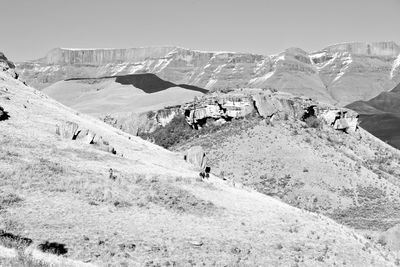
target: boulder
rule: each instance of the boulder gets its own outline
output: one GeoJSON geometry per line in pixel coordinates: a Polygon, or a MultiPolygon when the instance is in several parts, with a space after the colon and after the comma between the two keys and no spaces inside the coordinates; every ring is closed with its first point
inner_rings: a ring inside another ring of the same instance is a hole
{"type": "Polygon", "coordinates": [[[76,123],[68,121],[60,125],[56,125],[56,134],[60,136],[65,139],[74,140],[94,145],[99,149],[113,154],[117,154],[115,148],[109,144],[109,142],[102,137],[91,130],[82,128],[76,123]]]}
{"type": "Polygon", "coordinates": [[[188,104],[183,108],[186,120],[190,125],[196,128],[200,127],[206,123],[207,119],[220,120],[220,119],[229,120],[233,118],[241,118],[246,116],[254,111],[254,107],[253,102],[250,96],[243,94],[239,94],[226,94],[210,95],[206,96],[201,99],[188,104]]]}
{"type": "Polygon", "coordinates": [[[60,125],[56,125],[56,134],[60,135],[62,138],[71,140],[75,140],[81,131],[78,124],[73,122],[68,121],[60,125]]]}
{"type": "Polygon", "coordinates": [[[7,59],[7,58],[4,54],[0,52],[0,71],[2,71],[7,73],[12,77],[16,79],[18,78],[18,74],[15,71],[15,67],[14,63],[13,63],[7,59]]]}
{"type": "Polygon", "coordinates": [[[358,115],[356,112],[346,109],[327,109],[329,110],[322,111],[320,112],[319,117],[321,117],[327,124],[332,126],[335,129],[344,131],[348,133],[354,132],[357,130],[359,122],[358,121],[358,115]]]}
{"type": "Polygon", "coordinates": [[[94,142],[95,136],[96,138],[96,133],[92,132],[93,131],[88,130],[86,137],[85,143],[89,144],[93,144],[94,142]]]}
{"type": "Polygon", "coordinates": [[[269,98],[267,100],[267,96],[262,94],[256,94],[252,96],[254,101],[254,104],[260,116],[264,118],[271,117],[278,111],[277,107],[271,102],[269,98]]]}
{"type": "Polygon", "coordinates": [[[201,146],[193,146],[195,147],[191,147],[184,155],[185,160],[190,163],[198,170],[202,172],[204,172],[206,167],[207,161],[206,155],[205,152],[201,146]]]}

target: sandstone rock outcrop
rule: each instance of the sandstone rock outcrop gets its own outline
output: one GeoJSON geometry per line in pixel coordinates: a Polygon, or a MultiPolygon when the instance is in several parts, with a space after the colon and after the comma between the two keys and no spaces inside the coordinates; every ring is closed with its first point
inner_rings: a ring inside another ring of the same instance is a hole
{"type": "Polygon", "coordinates": [[[191,125],[196,128],[201,127],[205,124],[207,119],[210,118],[216,120],[221,118],[226,120],[230,120],[233,118],[240,118],[245,116],[251,113],[254,109],[251,96],[243,94],[212,94],[214,95],[204,97],[189,104],[184,107],[186,120],[191,125]]]}
{"type": "Polygon", "coordinates": [[[141,133],[151,133],[159,127],[163,127],[167,125],[174,117],[182,113],[182,107],[179,105],[175,106],[168,106],[160,110],[152,111],[141,113],[131,113],[127,114],[125,113],[109,114],[101,118],[105,122],[117,128],[134,135],[138,135],[141,133]]]}
{"type": "Polygon", "coordinates": [[[111,63],[134,62],[138,62],[149,59],[163,57],[167,54],[175,49],[175,47],[145,47],[143,48],[113,49],[79,49],[57,48],[50,51],[45,57],[38,60],[40,62],[53,65],[58,64],[70,64],[72,65],[77,64],[98,66],[99,65],[111,63]]]}
{"type": "Polygon", "coordinates": [[[337,130],[341,130],[349,133],[356,131],[358,124],[358,114],[351,110],[317,102],[307,98],[295,97],[289,94],[258,89],[243,89],[230,93],[208,95],[191,103],[186,104],[183,108],[186,119],[189,125],[196,129],[206,126],[210,123],[214,123],[221,120],[227,121],[244,117],[251,114],[255,114],[266,119],[283,120],[293,119],[298,120],[304,120],[306,115],[320,118],[327,124],[337,130]]]}
{"type": "Polygon", "coordinates": [[[315,102],[310,99],[306,98],[298,98],[284,94],[276,93],[270,93],[260,92],[252,95],[254,101],[254,105],[259,115],[264,118],[286,118],[291,117],[299,120],[307,108],[315,103],[315,102]]]}
{"type": "Polygon", "coordinates": [[[13,63],[7,59],[7,58],[4,54],[0,52],[0,71],[6,72],[14,78],[17,79],[18,77],[18,75],[16,71],[15,72],[15,67],[14,63],[13,63]]]}
{"type": "Polygon", "coordinates": [[[99,149],[113,154],[117,153],[115,149],[111,146],[107,140],[103,139],[103,137],[97,134],[89,129],[83,128],[74,122],[67,121],[59,125],[56,125],[56,134],[67,140],[76,140],[88,144],[95,145],[99,149]]]}
{"type": "Polygon", "coordinates": [[[320,101],[345,105],[357,100],[367,100],[394,87],[400,80],[400,50],[398,45],[392,42],[382,42],[378,43],[347,43],[335,45],[310,53],[298,48],[290,48],[276,55],[267,56],[253,54],[226,52],[210,52],[191,50],[178,47],[164,47],[121,49],[55,49],[49,52],[47,56],[38,60],[16,64],[22,77],[35,87],[43,88],[57,81],[70,78],[87,77],[94,77],[140,73],[153,73],[164,79],[179,84],[189,84],[212,90],[220,90],[228,88],[241,88],[245,87],[271,89],[292,93],[294,95],[311,97],[320,101]]]}
{"type": "Polygon", "coordinates": [[[341,130],[348,133],[350,132],[354,132],[357,130],[359,123],[358,119],[359,117],[358,113],[355,112],[351,110],[345,109],[341,108],[343,109],[329,109],[321,112],[320,117],[324,119],[325,120],[327,124],[331,125],[334,129],[339,130],[341,130]]]}
{"type": "Polygon", "coordinates": [[[400,53],[400,46],[393,42],[374,42],[370,43],[356,42],[354,43],[347,43],[339,44],[328,46],[325,50],[332,53],[339,52],[345,52],[356,55],[376,56],[391,57],[397,57],[400,53]]]}
{"type": "Polygon", "coordinates": [[[190,163],[197,169],[202,172],[206,170],[205,169],[207,164],[207,158],[205,152],[201,146],[194,146],[189,149],[189,150],[185,152],[184,157],[185,160],[190,163]]]}

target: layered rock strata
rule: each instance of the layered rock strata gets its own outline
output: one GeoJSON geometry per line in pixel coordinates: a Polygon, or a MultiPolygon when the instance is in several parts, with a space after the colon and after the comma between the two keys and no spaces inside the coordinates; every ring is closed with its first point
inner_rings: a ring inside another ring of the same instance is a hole
{"type": "Polygon", "coordinates": [[[55,82],[69,78],[96,77],[142,73],[153,73],[166,80],[179,84],[189,84],[212,90],[223,90],[227,88],[254,88],[273,89],[291,93],[298,96],[311,97],[320,101],[345,105],[357,100],[367,100],[379,94],[392,88],[400,82],[400,49],[398,45],[392,42],[380,42],[376,43],[348,43],[329,46],[318,51],[310,53],[298,48],[290,48],[278,54],[269,56],[245,53],[223,52],[210,52],[193,50],[176,47],[161,47],[122,49],[55,49],[51,51],[42,59],[16,64],[21,76],[30,84],[38,88],[44,88],[55,82]]]}

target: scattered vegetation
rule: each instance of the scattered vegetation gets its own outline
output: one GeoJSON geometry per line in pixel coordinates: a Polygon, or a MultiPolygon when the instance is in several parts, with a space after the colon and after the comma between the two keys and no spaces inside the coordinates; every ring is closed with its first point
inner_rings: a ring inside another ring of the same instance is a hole
{"type": "Polygon", "coordinates": [[[183,115],[174,117],[170,123],[164,127],[161,127],[152,133],[139,133],[139,136],[146,140],[153,140],[156,144],[161,146],[165,148],[168,148],[182,141],[188,140],[194,135],[196,131],[191,128],[187,123],[184,116],[183,115]]]}
{"type": "MultiPolygon", "coordinates": [[[[162,183],[155,183],[148,188],[148,194],[145,199],[148,202],[164,207],[164,208],[173,210],[177,212],[184,212],[191,213],[199,215],[210,215],[217,209],[212,202],[203,200],[197,197],[188,191],[168,184],[162,183]]],[[[143,186],[146,187],[150,185],[146,184],[143,186]]]]}
{"type": "Polygon", "coordinates": [[[10,193],[4,194],[6,193],[0,193],[0,210],[3,209],[8,208],[6,207],[11,206],[18,203],[22,201],[23,199],[14,193],[10,193]]]}
{"type": "Polygon", "coordinates": [[[261,119],[254,114],[250,114],[245,117],[241,119],[234,119],[224,124],[214,123],[213,119],[208,119],[206,123],[202,128],[197,130],[192,128],[187,122],[184,115],[179,115],[174,117],[169,124],[164,127],[160,127],[155,131],[151,133],[139,133],[139,136],[144,139],[152,141],[156,144],[168,149],[174,146],[189,140],[195,138],[209,134],[218,133],[225,130],[230,130],[241,131],[246,128],[245,125],[247,125],[253,121],[257,122],[261,119]]]}
{"type": "Polygon", "coordinates": [[[254,184],[253,187],[258,191],[267,195],[274,196],[282,197],[287,194],[287,192],[291,190],[290,186],[288,186],[291,180],[291,176],[289,174],[285,175],[282,177],[269,177],[269,176],[265,174],[260,176],[260,181],[254,184]]]}
{"type": "Polygon", "coordinates": [[[333,213],[327,214],[330,217],[342,224],[358,229],[363,229],[379,231],[383,231],[389,229],[395,225],[400,223],[400,203],[391,202],[386,199],[379,199],[372,202],[368,202],[361,205],[352,207],[347,209],[336,209],[333,213]]]}
{"type": "Polygon", "coordinates": [[[8,248],[14,248],[18,250],[20,250],[24,249],[34,242],[31,239],[19,236],[20,235],[15,235],[11,233],[5,232],[1,230],[0,231],[0,245],[1,245],[8,248]]]}
{"type": "Polygon", "coordinates": [[[304,120],[307,126],[311,128],[315,128],[318,129],[322,127],[322,121],[315,116],[312,116],[308,117],[304,120]]]}
{"type": "Polygon", "coordinates": [[[18,257],[10,258],[0,258],[0,266],[7,267],[11,267],[15,266],[22,267],[50,267],[50,265],[42,261],[39,261],[35,259],[33,259],[31,255],[21,252],[19,252],[17,256],[18,257]]]}
{"type": "Polygon", "coordinates": [[[58,243],[56,242],[51,242],[47,241],[38,245],[38,249],[39,249],[44,252],[53,254],[58,255],[63,255],[67,253],[68,251],[68,250],[65,245],[65,244],[58,243]]]}

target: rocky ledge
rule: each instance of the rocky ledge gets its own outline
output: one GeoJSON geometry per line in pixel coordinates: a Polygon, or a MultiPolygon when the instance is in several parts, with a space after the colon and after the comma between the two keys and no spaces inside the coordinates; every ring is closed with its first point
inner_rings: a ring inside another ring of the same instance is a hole
{"type": "Polygon", "coordinates": [[[255,114],[269,121],[294,119],[306,121],[312,118],[316,118],[331,126],[335,129],[344,131],[349,133],[356,131],[358,124],[358,114],[352,110],[341,108],[326,104],[322,104],[308,98],[298,97],[285,93],[267,90],[255,89],[241,89],[227,94],[215,93],[211,94],[187,104],[182,107],[186,120],[193,128],[198,129],[206,126],[210,124],[222,124],[233,119],[243,118],[252,114],[255,114]]]}
{"type": "Polygon", "coordinates": [[[10,61],[7,58],[1,51],[0,53],[0,71],[6,72],[7,73],[13,77],[13,78],[17,79],[18,77],[18,75],[15,70],[15,65],[10,61]]]}

